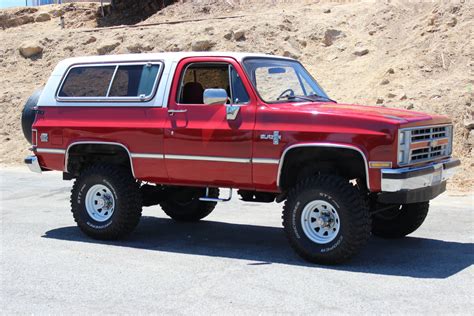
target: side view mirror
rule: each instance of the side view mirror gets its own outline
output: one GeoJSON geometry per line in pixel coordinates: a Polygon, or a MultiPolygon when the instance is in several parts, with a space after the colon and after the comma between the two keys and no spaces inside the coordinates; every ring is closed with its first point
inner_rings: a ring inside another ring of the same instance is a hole
{"type": "Polygon", "coordinates": [[[211,105],[221,105],[226,104],[226,103],[228,99],[227,93],[225,89],[214,89],[210,88],[212,89],[205,89],[204,93],[203,94],[203,98],[204,104],[211,105]]]}

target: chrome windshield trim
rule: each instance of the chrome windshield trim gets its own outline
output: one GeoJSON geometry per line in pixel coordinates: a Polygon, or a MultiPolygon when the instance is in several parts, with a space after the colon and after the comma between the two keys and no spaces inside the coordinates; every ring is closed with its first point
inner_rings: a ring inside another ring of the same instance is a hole
{"type": "Polygon", "coordinates": [[[366,183],[368,189],[370,190],[369,170],[368,165],[367,159],[365,155],[362,150],[355,146],[351,145],[342,144],[328,143],[300,143],[291,145],[285,149],[280,159],[277,177],[277,186],[280,187],[281,174],[286,154],[292,149],[300,147],[329,147],[347,149],[353,150],[358,152],[362,156],[364,163],[365,167],[366,183]]]}

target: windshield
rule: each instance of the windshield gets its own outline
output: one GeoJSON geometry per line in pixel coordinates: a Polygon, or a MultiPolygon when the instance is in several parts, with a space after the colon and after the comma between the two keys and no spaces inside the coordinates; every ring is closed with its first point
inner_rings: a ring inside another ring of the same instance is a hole
{"type": "Polygon", "coordinates": [[[331,101],[323,90],[299,62],[290,60],[271,58],[246,58],[243,63],[246,71],[254,86],[262,100],[269,103],[284,102],[290,100],[294,102],[321,101],[331,101]]]}

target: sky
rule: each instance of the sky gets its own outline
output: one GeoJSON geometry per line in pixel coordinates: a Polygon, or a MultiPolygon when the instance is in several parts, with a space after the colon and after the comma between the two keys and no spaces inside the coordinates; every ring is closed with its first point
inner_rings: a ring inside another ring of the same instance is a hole
{"type": "Polygon", "coordinates": [[[19,6],[24,6],[26,2],[25,0],[0,0],[0,8],[5,8],[19,6]]]}

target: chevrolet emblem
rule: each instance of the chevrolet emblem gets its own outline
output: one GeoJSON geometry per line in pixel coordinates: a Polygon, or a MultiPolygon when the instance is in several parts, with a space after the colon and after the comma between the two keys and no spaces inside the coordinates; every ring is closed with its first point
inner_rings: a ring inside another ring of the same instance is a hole
{"type": "Polygon", "coordinates": [[[436,147],[438,144],[438,140],[432,140],[429,145],[431,146],[429,147],[436,147]]]}

